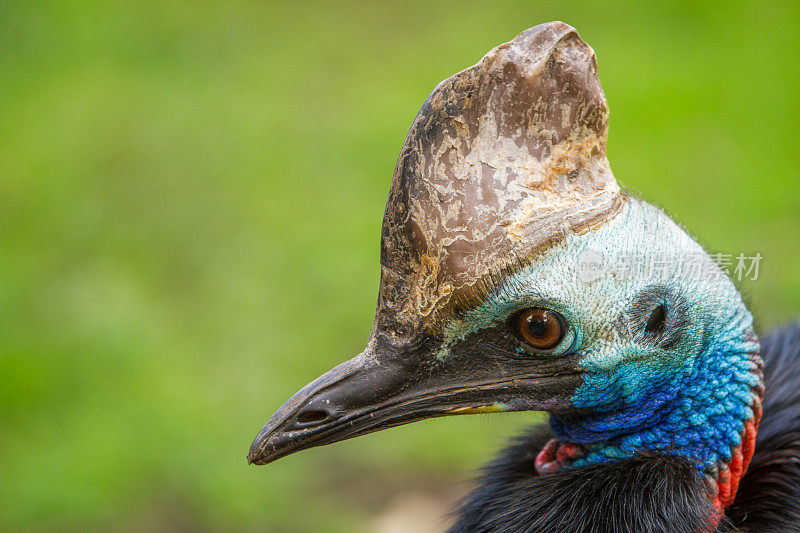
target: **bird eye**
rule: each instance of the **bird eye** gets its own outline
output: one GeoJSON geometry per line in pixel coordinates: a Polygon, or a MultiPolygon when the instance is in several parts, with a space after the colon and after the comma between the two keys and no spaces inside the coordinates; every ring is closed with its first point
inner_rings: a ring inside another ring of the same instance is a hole
{"type": "Polygon", "coordinates": [[[548,350],[557,346],[565,336],[566,330],[566,322],[561,315],[551,310],[540,308],[531,308],[522,311],[515,320],[516,331],[519,338],[532,347],[539,350],[548,350]]]}

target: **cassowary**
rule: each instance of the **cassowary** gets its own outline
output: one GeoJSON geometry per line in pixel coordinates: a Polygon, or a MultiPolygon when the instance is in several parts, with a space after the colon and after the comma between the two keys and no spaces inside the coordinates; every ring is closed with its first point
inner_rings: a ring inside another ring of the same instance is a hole
{"type": "Polygon", "coordinates": [[[295,452],[430,417],[459,414],[534,410],[549,412],[549,425],[533,428],[486,467],[476,489],[460,504],[452,531],[506,532],[609,531],[621,532],[800,531],[800,323],[775,331],[759,342],[751,315],[731,281],[696,241],[659,209],[621,191],[605,158],[609,111],[597,74],[594,52],[569,25],[557,22],[536,26],[490,51],[480,62],[437,85],[413,122],[395,169],[382,228],[380,289],[373,328],[365,351],[304,387],[272,416],[251,444],[248,462],[262,465],[295,452]]]}

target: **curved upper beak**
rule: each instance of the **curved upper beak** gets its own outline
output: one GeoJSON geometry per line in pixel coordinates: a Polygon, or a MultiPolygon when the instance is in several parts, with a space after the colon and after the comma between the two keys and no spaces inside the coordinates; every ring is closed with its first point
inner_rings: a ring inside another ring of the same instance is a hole
{"type": "Polygon", "coordinates": [[[265,464],[299,450],[340,440],[356,435],[354,429],[355,425],[363,426],[362,418],[373,404],[386,396],[395,383],[401,381],[400,376],[379,365],[362,353],[354,358],[333,368],[300,390],[273,414],[253,441],[247,459],[250,464],[265,464]]]}
{"type": "Polygon", "coordinates": [[[470,380],[451,372],[417,375],[405,368],[378,359],[365,352],[325,373],[290,398],[265,424],[252,443],[247,459],[249,463],[263,465],[303,449],[332,443],[422,419],[448,415],[538,409],[546,409],[558,402],[559,393],[575,386],[565,375],[517,376],[475,376],[470,380]]]}

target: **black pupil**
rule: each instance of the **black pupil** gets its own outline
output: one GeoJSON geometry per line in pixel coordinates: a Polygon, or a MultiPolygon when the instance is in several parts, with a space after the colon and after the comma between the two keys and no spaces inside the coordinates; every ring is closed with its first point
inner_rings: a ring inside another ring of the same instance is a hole
{"type": "Polygon", "coordinates": [[[546,319],[534,319],[529,324],[529,331],[531,335],[539,337],[544,336],[547,332],[547,323],[546,319]]]}

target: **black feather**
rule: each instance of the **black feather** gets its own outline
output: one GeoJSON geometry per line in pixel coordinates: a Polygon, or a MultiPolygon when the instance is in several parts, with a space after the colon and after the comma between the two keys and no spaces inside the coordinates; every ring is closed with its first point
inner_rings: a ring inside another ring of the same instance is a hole
{"type": "Polygon", "coordinates": [[[462,502],[452,533],[481,532],[610,532],[629,533],[652,532],[696,533],[708,529],[714,512],[704,485],[691,464],[675,456],[649,455],[607,464],[568,469],[546,476],[538,476],[534,469],[534,459],[537,452],[552,435],[548,428],[540,425],[503,452],[500,457],[486,467],[479,487],[462,502]]]}

